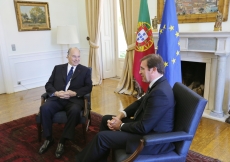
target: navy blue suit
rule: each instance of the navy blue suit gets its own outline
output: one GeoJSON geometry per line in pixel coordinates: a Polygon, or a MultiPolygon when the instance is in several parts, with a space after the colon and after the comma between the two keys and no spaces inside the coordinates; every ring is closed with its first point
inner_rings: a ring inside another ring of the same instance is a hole
{"type": "MultiPolygon", "coordinates": [[[[155,82],[148,93],[140,99],[136,101],[129,106],[124,110],[127,114],[127,117],[122,119],[123,125],[121,128],[121,131],[110,131],[107,125],[107,120],[113,117],[110,115],[103,116],[100,128],[100,132],[96,136],[91,142],[91,143],[86,146],[81,153],[77,155],[77,161],[87,162],[94,161],[103,161],[107,158],[110,148],[114,148],[117,149],[122,148],[126,148],[126,152],[131,153],[137,148],[132,146],[137,146],[142,136],[150,133],[169,132],[173,131],[174,121],[174,108],[175,104],[174,95],[171,87],[165,77],[163,76],[155,82]],[[130,119],[130,117],[133,117],[135,113],[139,108],[140,110],[135,119],[130,119]]],[[[170,143],[166,144],[155,145],[154,147],[145,147],[141,154],[149,153],[154,154],[158,154],[168,152],[174,149],[174,145],[170,143]]]]}
{"type": "MultiPolygon", "coordinates": [[[[73,139],[74,135],[74,128],[79,122],[80,117],[80,113],[84,105],[84,100],[83,96],[91,92],[92,90],[92,86],[91,73],[90,69],[84,66],[79,64],[76,68],[73,74],[68,90],[71,90],[77,93],[77,95],[68,99],[61,99],[55,96],[49,97],[45,103],[41,107],[41,120],[43,128],[44,135],[45,137],[52,136],[52,118],[55,113],[59,111],[65,110],[67,114],[67,119],[68,119],[63,132],[62,137],[69,139],[73,139]]],[[[46,92],[51,96],[54,92],[63,90],[65,91],[66,84],[66,80],[68,64],[61,64],[63,65],[58,65],[54,67],[53,71],[48,81],[45,86],[46,92]]]]}

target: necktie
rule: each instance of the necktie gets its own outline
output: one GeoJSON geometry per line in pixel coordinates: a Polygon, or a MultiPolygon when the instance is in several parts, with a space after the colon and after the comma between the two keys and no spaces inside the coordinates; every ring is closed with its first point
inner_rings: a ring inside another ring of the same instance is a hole
{"type": "Polygon", "coordinates": [[[66,79],[66,85],[67,85],[71,78],[73,74],[73,67],[71,67],[70,71],[69,71],[67,76],[66,79]]]}

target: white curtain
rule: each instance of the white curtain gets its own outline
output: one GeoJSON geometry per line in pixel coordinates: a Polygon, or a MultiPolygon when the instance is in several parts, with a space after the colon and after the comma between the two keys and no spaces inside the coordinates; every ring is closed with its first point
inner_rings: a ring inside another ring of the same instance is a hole
{"type": "Polygon", "coordinates": [[[120,6],[122,21],[123,28],[126,41],[127,45],[127,51],[126,55],[123,69],[121,78],[115,91],[115,92],[120,93],[128,94],[130,95],[134,93],[133,73],[133,60],[134,52],[135,48],[136,36],[135,32],[137,32],[137,28],[138,18],[139,14],[140,0],[120,0],[120,6]]]}
{"type": "Polygon", "coordinates": [[[102,80],[102,70],[101,55],[99,52],[98,47],[99,49],[100,35],[100,27],[101,21],[102,5],[102,1],[104,0],[85,0],[86,4],[86,9],[87,25],[89,37],[89,43],[90,47],[89,54],[88,66],[91,67],[92,67],[92,79],[93,85],[97,85],[101,84],[102,80]]]}

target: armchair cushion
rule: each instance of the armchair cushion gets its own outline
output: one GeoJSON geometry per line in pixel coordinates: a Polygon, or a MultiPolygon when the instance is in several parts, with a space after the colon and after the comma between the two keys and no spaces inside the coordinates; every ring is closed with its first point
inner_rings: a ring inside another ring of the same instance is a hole
{"type": "Polygon", "coordinates": [[[194,136],[182,131],[178,131],[178,132],[161,133],[155,134],[151,134],[143,136],[143,138],[145,141],[145,146],[149,146],[151,145],[164,143],[173,142],[181,141],[192,140],[193,137],[194,136]]]}
{"type": "MultiPolygon", "coordinates": [[[[145,146],[141,152],[140,151],[140,155],[155,155],[160,153],[161,152],[167,153],[172,151],[176,148],[175,147],[172,143],[168,143],[164,145],[160,144],[157,144],[153,145],[145,146]]],[[[131,154],[134,153],[134,152],[137,148],[139,144],[139,141],[135,140],[128,140],[126,143],[126,152],[127,154],[131,154]]]]}

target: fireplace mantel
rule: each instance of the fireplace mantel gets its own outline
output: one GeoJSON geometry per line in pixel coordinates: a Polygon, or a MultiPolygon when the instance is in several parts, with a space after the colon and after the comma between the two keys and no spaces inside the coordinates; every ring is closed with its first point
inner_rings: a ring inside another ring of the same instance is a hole
{"type": "MultiPolygon", "coordinates": [[[[216,32],[180,32],[181,61],[185,61],[200,62],[206,63],[205,85],[204,98],[208,99],[208,103],[206,107],[204,116],[216,119],[222,121],[224,121],[227,116],[225,115],[230,107],[230,94],[229,96],[230,90],[230,75],[229,76],[230,70],[226,66],[226,62],[230,62],[230,58],[228,57],[230,53],[230,31],[225,32],[221,31],[216,32]],[[229,89],[227,92],[226,89],[227,88],[229,89]]],[[[157,45],[158,39],[158,33],[153,33],[154,39],[155,44],[157,45]]]]}
{"type": "MultiPolygon", "coordinates": [[[[230,37],[230,31],[215,31],[217,32],[211,31],[213,32],[180,32],[180,36],[181,38],[184,37],[190,37],[188,38],[197,37],[206,37],[208,38],[213,37],[218,38],[223,37],[221,38],[226,38],[230,37]]],[[[158,34],[157,32],[156,34],[158,34]]]]}
{"type": "MultiPolygon", "coordinates": [[[[217,55],[222,55],[220,54],[228,55],[230,52],[230,31],[226,32],[218,31],[216,32],[180,32],[180,36],[181,40],[180,42],[181,46],[181,51],[191,51],[208,52],[217,53],[217,55]],[[211,43],[212,43],[217,46],[213,46],[211,49],[205,48],[206,47],[201,45],[208,45],[211,43]],[[189,45],[190,42],[189,41],[194,44],[189,45]],[[193,46],[197,45],[197,47],[196,48],[193,46]],[[199,41],[197,42],[195,41],[199,39],[199,41]],[[210,43],[207,44],[207,41],[208,42],[210,43]]],[[[155,44],[157,44],[158,38],[158,34],[159,33],[154,32],[153,35],[154,38],[157,38],[155,41],[154,39],[155,44]]]]}

